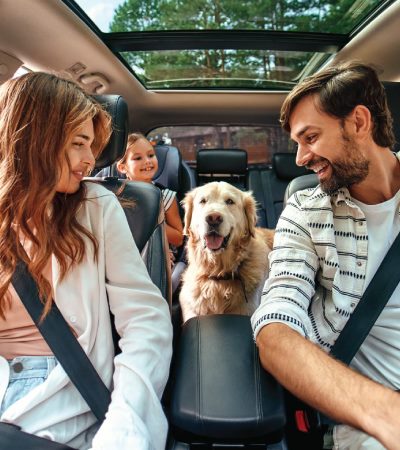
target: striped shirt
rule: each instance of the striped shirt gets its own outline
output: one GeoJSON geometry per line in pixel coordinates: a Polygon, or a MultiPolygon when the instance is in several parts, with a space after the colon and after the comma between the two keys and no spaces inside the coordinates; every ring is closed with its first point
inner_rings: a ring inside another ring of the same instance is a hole
{"type": "Polygon", "coordinates": [[[162,190],[163,202],[165,212],[168,211],[168,210],[171,206],[175,197],[176,197],[176,192],[171,190],[167,188],[164,188],[160,190],[162,190]]]}
{"type": "MultiPolygon", "coordinates": [[[[270,254],[270,274],[263,291],[261,304],[251,319],[255,338],[263,326],[272,322],[285,323],[304,336],[317,344],[325,351],[329,351],[358,303],[366,287],[366,273],[368,258],[368,238],[367,225],[364,213],[352,200],[347,188],[340,189],[330,196],[323,191],[318,187],[297,192],[290,199],[277,225],[273,250],[270,254]]],[[[400,215],[399,206],[396,213],[400,215]]]]}

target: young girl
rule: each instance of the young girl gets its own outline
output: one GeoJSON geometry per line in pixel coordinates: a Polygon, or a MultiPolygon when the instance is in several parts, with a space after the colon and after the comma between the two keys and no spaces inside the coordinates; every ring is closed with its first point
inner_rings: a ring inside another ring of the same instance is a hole
{"type": "Polygon", "coordinates": [[[151,281],[134,242],[123,211],[115,195],[103,187],[92,182],[82,183],[82,179],[91,169],[110,136],[110,119],[107,113],[75,84],[46,73],[29,73],[0,86],[0,308],[0,420],[18,425],[27,432],[69,445],[80,450],[101,450],[164,449],[168,425],[159,402],[168,376],[171,353],[171,323],[167,304],[151,281]],[[55,302],[104,382],[112,391],[112,399],[105,419],[100,428],[91,410],[57,361],[25,309],[10,281],[16,265],[16,256],[25,261],[41,292],[45,316],[55,302]],[[114,316],[120,338],[121,353],[115,357],[110,321],[109,306],[114,316]]]}
{"type": "MultiPolygon", "coordinates": [[[[126,175],[129,180],[140,181],[151,183],[158,169],[158,161],[153,147],[149,141],[140,133],[133,133],[128,136],[127,149],[122,159],[118,161],[117,166],[118,171],[126,175]]],[[[170,245],[174,247],[179,247],[183,241],[183,228],[176,199],[176,192],[164,187],[162,190],[164,204],[167,239],[170,245]]]]}

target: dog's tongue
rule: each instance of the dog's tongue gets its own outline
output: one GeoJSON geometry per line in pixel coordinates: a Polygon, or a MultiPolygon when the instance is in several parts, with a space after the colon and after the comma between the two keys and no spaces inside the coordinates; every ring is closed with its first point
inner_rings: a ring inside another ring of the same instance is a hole
{"type": "Polygon", "coordinates": [[[208,248],[212,250],[218,250],[222,245],[224,237],[214,233],[209,235],[208,235],[205,237],[207,249],[208,248]]]}

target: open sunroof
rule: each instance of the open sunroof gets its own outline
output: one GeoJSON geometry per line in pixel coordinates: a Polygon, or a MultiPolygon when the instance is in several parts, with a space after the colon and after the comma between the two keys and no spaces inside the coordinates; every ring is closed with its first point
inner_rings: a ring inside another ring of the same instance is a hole
{"type": "Polygon", "coordinates": [[[392,2],[385,0],[178,0],[64,0],[79,16],[89,24],[112,50],[129,66],[139,80],[149,89],[290,89],[300,78],[316,70],[349,41],[358,30],[392,2]]]}

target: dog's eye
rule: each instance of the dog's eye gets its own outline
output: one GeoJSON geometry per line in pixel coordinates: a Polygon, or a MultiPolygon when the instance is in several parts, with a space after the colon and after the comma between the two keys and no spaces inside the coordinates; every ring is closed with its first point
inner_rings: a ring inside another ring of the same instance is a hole
{"type": "Polygon", "coordinates": [[[229,198],[225,200],[225,203],[228,205],[232,205],[236,203],[230,198],[229,198]]]}
{"type": "Polygon", "coordinates": [[[198,202],[201,204],[206,204],[207,200],[204,198],[203,198],[198,202]]]}

